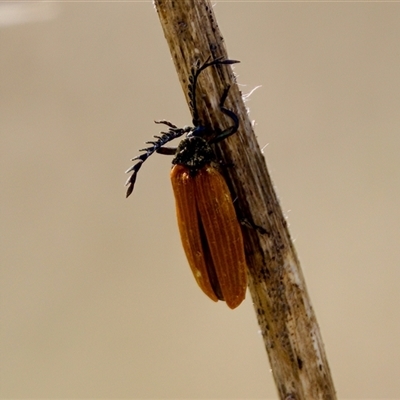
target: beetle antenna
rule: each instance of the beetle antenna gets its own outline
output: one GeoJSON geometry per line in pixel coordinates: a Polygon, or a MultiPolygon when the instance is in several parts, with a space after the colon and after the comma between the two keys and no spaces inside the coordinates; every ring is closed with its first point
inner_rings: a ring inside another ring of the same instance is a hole
{"type": "Polygon", "coordinates": [[[140,169],[142,165],[153,153],[158,151],[162,146],[171,141],[179,137],[188,132],[193,128],[189,127],[179,128],[173,124],[165,120],[155,121],[155,123],[159,124],[163,124],[169,126],[168,132],[161,132],[162,135],[160,136],[155,135],[154,138],[158,140],[152,141],[148,141],[144,143],[153,145],[138,151],[146,152],[133,158],[132,161],[136,161],[138,162],[131,167],[125,172],[128,173],[133,172],[126,182],[125,186],[128,186],[126,196],[127,198],[132,193],[136,180],[137,174],[140,169]]]}
{"type": "MultiPolygon", "coordinates": [[[[136,180],[138,172],[146,160],[155,152],[167,154],[171,154],[171,149],[162,148],[165,144],[201,126],[198,114],[196,100],[196,90],[198,77],[203,70],[213,65],[227,65],[237,63],[240,61],[225,59],[219,57],[210,62],[210,56],[201,66],[198,60],[191,70],[191,74],[189,77],[188,91],[189,103],[193,118],[193,123],[194,127],[188,127],[180,128],[166,120],[154,121],[158,124],[163,124],[169,127],[168,132],[161,132],[161,136],[153,136],[157,140],[145,142],[152,146],[138,150],[145,152],[131,159],[137,162],[127,170],[126,173],[133,173],[126,182],[127,189],[126,198],[132,193],[136,180]]],[[[223,105],[228,93],[229,87],[224,92],[220,104],[221,111],[229,116],[237,123],[232,112],[224,108],[223,105]]],[[[219,141],[233,133],[222,132],[222,136],[218,136],[219,141]]],[[[237,127],[233,130],[236,131],[237,127]]]]}
{"type": "Polygon", "coordinates": [[[205,62],[201,66],[198,60],[191,70],[191,74],[189,77],[188,91],[189,103],[192,112],[193,118],[193,124],[195,128],[201,125],[199,118],[197,107],[196,98],[197,81],[200,74],[203,70],[213,65],[226,65],[238,63],[241,61],[227,59],[223,59],[222,57],[217,58],[210,62],[209,61],[210,57],[209,56],[205,62]]]}

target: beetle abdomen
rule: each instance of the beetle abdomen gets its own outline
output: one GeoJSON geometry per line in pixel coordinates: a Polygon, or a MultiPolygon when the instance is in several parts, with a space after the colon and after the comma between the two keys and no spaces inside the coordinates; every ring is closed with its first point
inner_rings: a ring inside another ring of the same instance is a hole
{"type": "Polygon", "coordinates": [[[193,175],[188,167],[181,165],[175,165],[171,172],[171,178],[176,204],[178,224],[182,242],[187,258],[197,283],[206,295],[215,301],[224,300],[231,309],[236,308],[244,299],[247,285],[246,266],[242,234],[228,187],[223,177],[217,169],[210,165],[206,165],[193,175]]]}

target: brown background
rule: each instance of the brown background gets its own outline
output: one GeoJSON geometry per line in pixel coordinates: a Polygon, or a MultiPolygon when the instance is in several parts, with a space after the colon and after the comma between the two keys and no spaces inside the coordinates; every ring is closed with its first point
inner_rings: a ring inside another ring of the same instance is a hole
{"type": "MultiPolygon", "coordinates": [[[[0,395],[4,398],[277,398],[250,298],[233,312],[222,303],[214,304],[203,295],[191,275],[179,241],[169,178],[170,158],[156,155],[143,166],[132,198],[124,199],[124,172],[145,141],[160,130],[152,121],[166,117],[181,126],[191,121],[153,5],[149,2],[59,3],[0,4],[1,258],[1,336],[0,395]]],[[[288,220],[318,318],[339,398],[400,398],[399,246],[400,140],[400,3],[332,3],[217,2],[215,11],[231,57],[243,61],[235,69],[244,94],[261,85],[247,100],[251,118],[256,121],[256,132],[288,220]]]]}

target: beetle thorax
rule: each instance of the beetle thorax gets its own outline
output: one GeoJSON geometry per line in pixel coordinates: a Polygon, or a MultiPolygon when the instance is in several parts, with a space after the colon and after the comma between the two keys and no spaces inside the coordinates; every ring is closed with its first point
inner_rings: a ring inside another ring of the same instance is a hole
{"type": "Polygon", "coordinates": [[[178,147],[176,152],[175,157],[172,162],[175,166],[177,164],[186,166],[191,172],[191,173],[195,174],[202,168],[206,165],[216,160],[214,152],[211,147],[206,140],[200,137],[195,136],[191,136],[186,138],[181,141],[178,147]]]}

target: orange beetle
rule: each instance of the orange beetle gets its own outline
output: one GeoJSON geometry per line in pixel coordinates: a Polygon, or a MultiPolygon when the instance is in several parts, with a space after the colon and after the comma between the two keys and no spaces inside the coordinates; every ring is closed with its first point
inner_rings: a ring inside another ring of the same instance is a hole
{"type": "Polygon", "coordinates": [[[219,170],[211,144],[221,141],[237,131],[239,124],[236,114],[223,107],[230,87],[225,89],[220,102],[220,110],[232,119],[233,125],[222,132],[216,134],[209,140],[204,139],[210,135],[206,128],[200,124],[196,106],[196,89],[198,75],[207,67],[220,64],[232,64],[239,61],[217,59],[213,61],[195,66],[189,79],[189,95],[194,127],[179,128],[168,121],[155,121],[169,127],[169,132],[162,132],[162,136],[155,136],[156,141],[146,142],[153,146],[140,150],[145,152],[131,161],[139,161],[126,172],[134,172],[127,181],[127,197],[132,193],[138,172],[145,160],[155,152],[163,154],[175,155],[171,172],[171,180],[175,197],[178,225],[184,250],[196,281],[205,294],[214,301],[223,300],[233,310],[244,300],[247,285],[246,264],[242,234],[228,186],[219,170]],[[185,134],[177,149],[164,146],[166,143],[185,134]]]}

